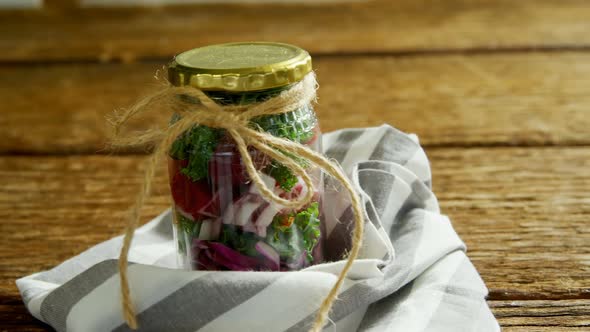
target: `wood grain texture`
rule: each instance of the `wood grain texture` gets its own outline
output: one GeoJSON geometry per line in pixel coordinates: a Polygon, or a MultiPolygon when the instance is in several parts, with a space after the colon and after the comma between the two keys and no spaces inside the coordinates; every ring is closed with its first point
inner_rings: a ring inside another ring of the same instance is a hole
{"type": "MultiPolygon", "coordinates": [[[[441,148],[428,150],[433,163],[435,191],[441,201],[443,212],[450,215],[459,234],[469,247],[469,254],[491,291],[490,299],[590,298],[587,281],[590,274],[590,232],[586,226],[589,215],[588,199],[584,192],[590,186],[590,174],[586,171],[590,163],[590,148],[478,148],[468,149],[441,148]]],[[[0,178],[4,188],[0,198],[0,219],[10,221],[0,224],[2,233],[7,235],[2,244],[0,265],[3,287],[11,286],[14,278],[39,270],[48,268],[94,244],[114,236],[122,231],[121,223],[139,185],[142,156],[100,156],[32,157],[5,156],[0,158],[0,178]]],[[[144,220],[150,219],[169,205],[166,175],[161,173],[155,184],[155,193],[145,209],[144,220]]]]}
{"type": "MultiPolygon", "coordinates": [[[[124,9],[77,9],[72,0],[49,1],[44,11],[0,11],[0,232],[0,331],[49,331],[50,327],[34,319],[26,312],[14,283],[17,278],[52,267],[98,243],[122,233],[122,222],[140,184],[144,148],[130,150],[131,155],[114,155],[104,147],[109,130],[104,119],[114,109],[130,105],[137,98],[159,88],[152,75],[174,54],[200,45],[230,41],[267,40],[294,43],[311,51],[321,86],[317,109],[324,132],[344,127],[372,126],[387,122],[403,130],[418,133],[431,159],[436,193],[441,206],[468,247],[468,255],[490,289],[488,304],[506,332],[590,331],[590,197],[590,130],[590,8],[586,0],[447,0],[381,0],[336,4],[220,4],[124,9]]],[[[162,170],[155,181],[155,191],[144,211],[143,221],[149,220],[169,206],[166,174],[162,170]]],[[[132,130],[168,121],[166,114],[157,114],[131,125],[132,130]]]]}
{"type": "Polygon", "coordinates": [[[590,298],[590,230],[587,226],[590,212],[587,191],[590,186],[590,149],[586,147],[573,148],[547,148],[427,149],[433,171],[434,191],[441,202],[443,212],[448,214],[461,237],[467,245],[469,257],[477,268],[490,290],[490,299],[563,299],[590,298]]]}
{"type": "Polygon", "coordinates": [[[60,61],[76,59],[107,61],[116,60],[128,61],[158,57],[168,57],[184,50],[211,43],[252,40],[272,40],[297,44],[315,53],[402,53],[428,51],[579,47],[584,48],[590,46],[590,8],[584,0],[553,1],[549,0],[497,0],[401,1],[378,0],[323,4],[277,4],[249,5],[229,4],[121,9],[77,9],[66,6],[51,6],[41,11],[14,11],[0,13],[0,61],[60,61]]]}
{"type": "MultiPolygon", "coordinates": [[[[590,232],[586,227],[590,211],[585,191],[590,185],[590,148],[432,148],[428,149],[434,172],[434,185],[444,213],[449,214],[457,231],[468,246],[468,254],[490,289],[490,303],[506,331],[581,331],[588,326],[590,294],[587,281],[590,275],[590,232]],[[576,297],[582,300],[557,300],[576,297]]],[[[16,278],[51,267],[91,246],[121,233],[121,221],[138,188],[144,156],[2,156],[0,160],[0,183],[4,184],[0,197],[0,233],[5,234],[0,246],[0,309],[7,325],[40,330],[34,320],[26,315],[14,284],[16,278]]],[[[155,181],[155,193],[146,206],[142,220],[146,221],[166,208],[169,202],[166,175],[162,171],[155,181]]]]}
{"type": "MultiPolygon", "coordinates": [[[[578,145],[590,143],[590,117],[587,112],[590,105],[590,53],[530,53],[465,56],[377,57],[317,57],[315,65],[320,83],[318,112],[324,132],[345,127],[373,126],[386,122],[408,132],[416,132],[426,146],[517,145],[578,145]]],[[[158,62],[143,64],[93,64],[6,66],[0,68],[0,153],[30,153],[37,154],[94,153],[104,148],[109,131],[105,117],[116,108],[128,106],[139,97],[159,87],[152,75],[163,66],[158,62]]],[[[150,127],[154,122],[166,123],[169,115],[156,114],[131,126],[135,129],[150,127]]]]}
{"type": "Polygon", "coordinates": [[[553,301],[549,300],[529,301],[487,301],[499,323],[502,327],[503,331],[516,332],[574,331],[587,331],[590,327],[590,300],[561,300],[553,301]]]}

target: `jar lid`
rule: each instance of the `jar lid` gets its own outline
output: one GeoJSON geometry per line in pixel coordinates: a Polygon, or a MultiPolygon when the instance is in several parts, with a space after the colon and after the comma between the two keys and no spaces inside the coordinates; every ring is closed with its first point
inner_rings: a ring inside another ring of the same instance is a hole
{"type": "Polygon", "coordinates": [[[190,50],[177,55],[168,66],[169,81],[176,86],[182,86],[189,85],[204,90],[221,90],[237,92],[263,90],[288,85],[300,81],[312,70],[311,57],[308,52],[300,48],[289,44],[265,42],[244,42],[240,43],[230,43],[207,46],[190,50]]]}

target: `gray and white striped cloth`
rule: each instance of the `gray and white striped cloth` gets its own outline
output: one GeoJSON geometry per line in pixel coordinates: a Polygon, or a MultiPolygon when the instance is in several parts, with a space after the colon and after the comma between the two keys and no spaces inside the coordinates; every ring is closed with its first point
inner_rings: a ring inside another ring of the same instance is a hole
{"type": "MultiPolygon", "coordinates": [[[[448,218],[440,213],[437,201],[431,190],[431,174],[428,161],[415,136],[402,133],[388,125],[375,128],[341,130],[323,135],[324,152],[339,162],[352,179],[366,206],[366,231],[362,253],[354,265],[333,308],[325,331],[473,331],[484,332],[501,330],[485,301],[488,290],[465,254],[465,246],[454,231],[448,218]]],[[[299,272],[225,272],[187,271],[175,269],[175,248],[172,235],[170,210],[137,230],[130,255],[130,281],[141,331],[304,331],[308,329],[322,300],[334,283],[344,261],[316,265],[299,272]]],[[[16,280],[24,301],[31,314],[59,331],[128,331],[121,314],[116,258],[121,244],[121,237],[116,237],[94,247],[48,271],[38,273],[16,280]]],[[[339,223],[327,223],[328,247],[345,247],[350,235],[346,220],[350,219],[350,207],[334,189],[334,184],[327,183],[324,204],[327,215],[338,216],[339,223]]]]}

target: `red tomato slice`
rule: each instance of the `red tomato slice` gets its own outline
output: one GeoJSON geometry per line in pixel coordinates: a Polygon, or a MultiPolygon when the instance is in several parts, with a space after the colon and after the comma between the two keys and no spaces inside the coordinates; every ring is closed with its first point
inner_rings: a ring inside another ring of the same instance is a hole
{"type": "Polygon", "coordinates": [[[171,180],[171,190],[174,203],[185,212],[193,216],[196,220],[204,218],[210,218],[219,214],[219,203],[215,202],[208,183],[205,179],[194,182],[188,177],[180,172],[187,162],[183,160],[182,161],[174,160],[170,165],[169,163],[171,180]]]}

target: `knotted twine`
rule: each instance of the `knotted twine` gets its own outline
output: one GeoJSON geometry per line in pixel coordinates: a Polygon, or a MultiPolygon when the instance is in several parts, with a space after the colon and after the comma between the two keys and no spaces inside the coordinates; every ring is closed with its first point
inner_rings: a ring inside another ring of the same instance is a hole
{"type": "Polygon", "coordinates": [[[177,137],[197,124],[214,128],[225,129],[235,142],[248,175],[265,199],[288,208],[298,209],[309,203],[313,197],[314,185],[304,168],[289,155],[294,156],[320,168],[329,175],[340,181],[349,194],[355,218],[355,226],[352,237],[352,246],[346,262],[336,282],[320,306],[311,331],[318,332],[322,329],[340,288],[360,250],[363,233],[363,215],[358,195],[341,168],[322,155],[298,143],[274,136],[266,132],[252,128],[251,119],[260,116],[292,112],[311,103],[316,97],[316,75],[312,72],[301,81],[274,97],[262,102],[243,106],[223,106],[216,103],[199,89],[192,87],[176,87],[169,85],[165,88],[140,100],[133,106],[111,120],[114,130],[113,146],[126,147],[151,143],[156,147],[147,161],[142,186],[128,217],[118,265],[120,278],[123,315],[130,328],[137,329],[138,325],[129,286],[127,271],[128,263],[128,254],[134,233],[139,221],[141,210],[151,191],[152,180],[162,157],[166,156],[177,137]],[[307,187],[306,194],[293,200],[281,198],[268,188],[256,170],[248,150],[249,146],[255,148],[289,168],[293,173],[301,178],[307,187]],[[154,129],[127,136],[121,135],[121,130],[128,120],[149,111],[155,111],[181,114],[180,120],[163,129],[154,129]]]}

